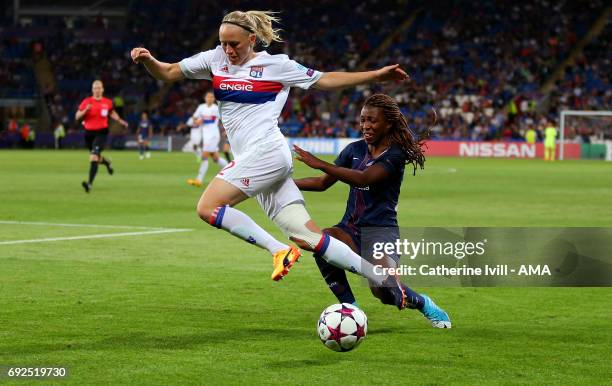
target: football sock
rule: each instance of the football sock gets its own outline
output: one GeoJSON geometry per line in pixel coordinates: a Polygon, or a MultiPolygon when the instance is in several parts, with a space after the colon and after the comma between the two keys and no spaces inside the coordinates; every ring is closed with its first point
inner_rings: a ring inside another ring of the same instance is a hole
{"type": "Polygon", "coordinates": [[[321,273],[329,288],[336,297],[340,303],[345,303],[356,304],[356,300],[352,291],[344,270],[330,264],[320,257],[315,257],[315,261],[321,273]]]}
{"type": "Polygon", "coordinates": [[[382,275],[382,272],[376,275],[375,266],[355,253],[345,244],[327,234],[323,234],[318,244],[315,248],[315,255],[323,258],[329,263],[335,266],[360,275],[368,279],[377,285],[382,286],[388,275],[382,275]]]}
{"type": "Polygon", "coordinates": [[[196,179],[200,181],[203,181],[203,179],[207,171],[208,167],[208,159],[202,161],[200,166],[198,175],[196,179]]]}
{"type": "Polygon", "coordinates": [[[281,250],[289,248],[289,246],[278,241],[258,225],[248,216],[242,212],[226,205],[216,208],[210,219],[210,224],[218,228],[223,229],[229,232],[233,235],[267,250],[273,254],[281,250]]]}
{"type": "Polygon", "coordinates": [[[402,283],[401,282],[401,286],[404,290],[405,295],[406,294],[407,298],[408,308],[422,310],[423,307],[425,302],[423,297],[419,294],[408,287],[402,283]]]}
{"type": "Polygon", "coordinates": [[[144,154],[144,147],[145,146],[141,145],[139,147],[139,153],[142,157],[144,154]]]}
{"type": "Polygon", "coordinates": [[[90,164],[89,176],[89,180],[88,181],[89,185],[92,185],[96,176],[98,168],[98,162],[96,161],[91,161],[90,164]]]}
{"type": "Polygon", "coordinates": [[[227,166],[228,162],[225,160],[219,157],[215,162],[222,168],[225,168],[223,167],[227,166]]]}
{"type": "Polygon", "coordinates": [[[231,160],[231,157],[229,152],[224,152],[225,157],[228,162],[232,161],[231,160]]]}

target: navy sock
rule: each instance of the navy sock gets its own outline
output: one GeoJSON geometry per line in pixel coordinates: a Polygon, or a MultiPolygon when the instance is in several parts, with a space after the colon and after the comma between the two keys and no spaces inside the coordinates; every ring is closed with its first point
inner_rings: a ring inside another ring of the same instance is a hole
{"type": "Polygon", "coordinates": [[[89,184],[92,185],[97,173],[98,167],[98,162],[96,161],[92,161],[90,162],[89,179],[89,184]]]}
{"type": "Polygon", "coordinates": [[[424,306],[424,298],[419,294],[408,287],[402,283],[401,284],[402,288],[403,287],[405,294],[406,292],[408,303],[408,308],[421,310],[424,306]]]}
{"type": "Polygon", "coordinates": [[[320,257],[315,257],[315,260],[320,271],[328,286],[332,292],[337,298],[339,302],[354,304],[356,301],[351,289],[344,270],[330,264],[320,257]]]}

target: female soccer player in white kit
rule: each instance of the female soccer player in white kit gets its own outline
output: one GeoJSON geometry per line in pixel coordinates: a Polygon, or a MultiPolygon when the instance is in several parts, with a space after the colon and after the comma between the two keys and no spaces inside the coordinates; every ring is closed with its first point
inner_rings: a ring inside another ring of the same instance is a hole
{"type": "Polygon", "coordinates": [[[277,30],[273,29],[272,22],[278,22],[271,12],[255,11],[234,11],[224,16],[219,31],[220,46],[173,64],[157,61],[146,48],[139,47],[132,50],[131,56],[135,63],[142,63],[154,78],[168,82],[187,78],[212,80],[215,96],[219,102],[221,118],[236,158],[211,181],[197,204],[198,215],[205,221],[242,239],[266,249],[273,255],[273,280],[280,280],[300,257],[300,250],[275,239],[258,225],[248,215],[233,207],[249,197],[255,197],[270,218],[292,240],[302,248],[313,251],[331,264],[362,275],[376,283],[394,288],[398,304],[404,306],[406,298],[394,277],[376,275],[372,264],[364,260],[343,243],[321,232],[305,209],[303,196],[291,178],[293,170],[291,151],[278,126],[278,118],[286,101],[290,87],[336,90],[370,82],[407,79],[407,75],[397,64],[366,72],[319,72],[295,62],[285,55],[271,55],[264,51],[256,52],[254,48],[258,40],[266,47],[273,41],[281,41],[277,30]]]}
{"type": "Polygon", "coordinates": [[[208,160],[210,156],[222,169],[227,165],[227,161],[219,157],[219,144],[220,140],[219,117],[219,111],[218,106],[215,102],[215,98],[213,92],[208,91],[204,97],[205,103],[200,104],[197,108],[190,120],[197,125],[202,137],[202,150],[200,155],[201,161],[198,174],[195,179],[189,179],[187,183],[194,186],[201,186],[208,168],[208,160]]]}

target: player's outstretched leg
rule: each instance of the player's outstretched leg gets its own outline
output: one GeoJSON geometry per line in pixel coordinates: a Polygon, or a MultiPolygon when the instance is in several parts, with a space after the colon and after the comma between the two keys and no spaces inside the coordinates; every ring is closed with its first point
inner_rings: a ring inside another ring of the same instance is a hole
{"type": "Polygon", "coordinates": [[[90,192],[94,181],[97,174],[99,161],[99,156],[95,155],[91,155],[90,158],[90,165],[89,172],[88,181],[84,181],[82,182],[82,186],[87,194],[90,192]]]}
{"type": "Polygon", "coordinates": [[[100,164],[101,162],[106,168],[109,175],[113,175],[114,174],[114,170],[112,167],[111,161],[102,156],[100,156],[101,158],[100,164]]]}
{"type": "MultiPolygon", "coordinates": [[[[340,303],[349,303],[357,306],[357,303],[347,278],[346,273],[343,269],[337,267],[329,263],[320,257],[315,256],[315,262],[316,262],[320,272],[327,284],[329,288],[336,297],[340,303]]],[[[324,229],[323,232],[341,241],[348,246],[354,251],[357,251],[357,247],[349,235],[338,227],[333,227],[324,229]]]]}
{"type": "Polygon", "coordinates": [[[202,157],[201,163],[199,169],[198,174],[194,182],[195,187],[196,186],[201,186],[209,166],[208,157],[202,157]]]}
{"type": "Polygon", "coordinates": [[[424,300],[424,304],[422,309],[420,309],[421,313],[430,321],[433,327],[438,328],[451,328],[451,322],[448,314],[441,308],[427,295],[422,294],[420,295],[424,300]]]}
{"type": "Polygon", "coordinates": [[[321,258],[319,257],[315,257],[315,261],[318,267],[320,272],[332,293],[334,294],[340,303],[348,303],[356,305],[356,300],[349,283],[344,270],[330,264],[321,258]]]}
{"type": "Polygon", "coordinates": [[[276,281],[281,279],[298,260],[301,254],[299,249],[280,242],[259,226],[247,215],[239,210],[232,207],[248,198],[246,194],[234,186],[225,181],[218,178],[214,178],[203,193],[197,207],[197,212],[201,219],[218,228],[223,229],[243,240],[268,250],[273,256],[274,270],[271,278],[276,281]]]}
{"type": "Polygon", "coordinates": [[[301,247],[315,252],[315,256],[323,259],[328,263],[337,267],[360,275],[366,278],[375,285],[381,287],[386,287],[393,292],[399,308],[404,308],[406,301],[404,293],[394,277],[378,271],[375,266],[357,254],[347,245],[328,234],[322,232],[314,223],[302,203],[296,203],[285,206],[273,219],[276,225],[292,240],[301,247]]]}

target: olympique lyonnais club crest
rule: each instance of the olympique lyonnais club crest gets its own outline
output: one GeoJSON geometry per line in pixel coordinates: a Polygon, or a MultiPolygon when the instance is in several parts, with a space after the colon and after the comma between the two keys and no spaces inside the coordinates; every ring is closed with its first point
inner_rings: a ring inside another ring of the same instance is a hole
{"type": "Polygon", "coordinates": [[[261,78],[263,75],[264,67],[260,66],[251,66],[250,72],[250,76],[254,78],[261,78]]]}

